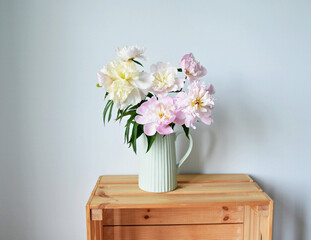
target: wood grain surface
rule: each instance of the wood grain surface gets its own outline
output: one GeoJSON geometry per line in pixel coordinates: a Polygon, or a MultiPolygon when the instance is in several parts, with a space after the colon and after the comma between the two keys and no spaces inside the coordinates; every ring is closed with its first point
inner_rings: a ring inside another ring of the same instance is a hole
{"type": "Polygon", "coordinates": [[[273,206],[273,200],[246,174],[205,174],[189,175],[178,175],[178,188],[172,192],[164,193],[154,193],[146,192],[138,188],[138,177],[134,175],[112,175],[100,176],[92,192],[86,207],[87,232],[88,240],[102,240],[161,239],[165,240],[175,238],[179,239],[240,240],[272,240],[273,206]]]}

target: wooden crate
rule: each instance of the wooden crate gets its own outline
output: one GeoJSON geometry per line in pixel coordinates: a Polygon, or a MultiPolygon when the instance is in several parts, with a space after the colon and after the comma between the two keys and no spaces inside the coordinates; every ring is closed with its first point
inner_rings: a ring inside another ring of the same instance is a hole
{"type": "Polygon", "coordinates": [[[138,177],[134,175],[122,175],[100,176],[86,206],[87,230],[87,240],[169,240],[173,239],[184,240],[261,240],[272,240],[273,202],[249,176],[244,174],[202,174],[198,175],[178,175],[178,188],[174,191],[166,193],[147,193],[138,188],[138,177]]]}

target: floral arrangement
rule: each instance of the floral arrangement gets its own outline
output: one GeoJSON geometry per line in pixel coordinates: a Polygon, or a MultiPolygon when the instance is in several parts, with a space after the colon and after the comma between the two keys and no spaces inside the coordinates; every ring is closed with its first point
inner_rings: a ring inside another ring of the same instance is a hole
{"type": "Polygon", "coordinates": [[[111,120],[113,107],[117,107],[117,114],[115,120],[121,121],[124,117],[128,117],[125,126],[125,132],[124,141],[136,152],[136,140],[144,133],[148,140],[148,152],[151,147],[157,135],[167,135],[173,133],[174,125],[181,125],[187,137],[188,137],[190,127],[195,129],[194,123],[200,120],[209,126],[212,122],[211,112],[214,106],[214,89],[212,85],[207,86],[199,80],[207,74],[206,68],[201,65],[194,57],[192,53],[187,54],[182,57],[179,63],[179,69],[169,63],[159,62],[150,66],[150,73],[137,70],[145,66],[136,59],[147,60],[144,55],[145,49],[137,46],[125,46],[124,48],[116,50],[118,61],[111,61],[98,72],[98,87],[104,87],[106,92],[105,99],[108,99],[103,112],[103,119],[104,123],[111,120]],[[184,92],[185,84],[188,84],[187,90],[184,92]]]}

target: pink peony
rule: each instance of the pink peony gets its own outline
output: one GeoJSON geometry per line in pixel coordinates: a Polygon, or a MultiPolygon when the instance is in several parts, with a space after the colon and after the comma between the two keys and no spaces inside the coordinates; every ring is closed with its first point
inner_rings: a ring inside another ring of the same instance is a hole
{"type": "Polygon", "coordinates": [[[183,56],[179,63],[179,65],[181,68],[183,72],[188,78],[191,81],[189,82],[197,81],[202,77],[206,75],[207,73],[207,71],[205,67],[201,66],[201,65],[194,57],[192,53],[190,53],[183,56]]]}
{"type": "Polygon", "coordinates": [[[152,98],[142,104],[136,111],[139,115],[135,117],[135,121],[140,124],[144,124],[144,133],[148,136],[153,136],[157,132],[162,135],[167,135],[173,133],[173,130],[170,124],[173,123],[181,125],[182,124],[181,117],[182,112],[178,111],[175,103],[175,99],[170,96],[161,96],[157,99],[154,95],[152,98]]]}
{"type": "Polygon", "coordinates": [[[182,92],[178,93],[176,97],[176,101],[180,111],[182,111],[184,124],[188,127],[192,126],[191,127],[195,129],[194,122],[200,119],[204,124],[210,125],[212,122],[211,112],[213,108],[214,104],[214,99],[212,96],[215,92],[212,84],[208,89],[204,83],[201,84],[197,82],[193,82],[192,84],[188,86],[188,93],[182,92]]]}

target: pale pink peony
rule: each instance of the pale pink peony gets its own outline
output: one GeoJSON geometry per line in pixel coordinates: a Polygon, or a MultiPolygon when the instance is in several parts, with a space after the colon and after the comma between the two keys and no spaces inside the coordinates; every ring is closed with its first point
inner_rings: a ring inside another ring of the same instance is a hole
{"type": "Polygon", "coordinates": [[[151,89],[156,95],[167,95],[168,92],[176,91],[184,87],[184,79],[180,78],[177,77],[177,68],[173,66],[169,63],[158,62],[157,64],[153,64],[151,67],[151,72],[153,75],[154,79],[152,84],[151,89]]]}
{"type": "Polygon", "coordinates": [[[181,68],[184,74],[186,75],[190,82],[197,81],[202,77],[206,75],[207,73],[207,71],[205,67],[201,66],[201,65],[194,57],[192,53],[190,53],[183,56],[179,63],[179,65],[181,68]]]}
{"type": "Polygon", "coordinates": [[[212,95],[215,93],[214,89],[212,85],[207,89],[206,85],[203,83],[194,82],[188,86],[188,93],[182,92],[178,93],[176,97],[176,102],[180,110],[182,111],[183,115],[182,117],[185,125],[194,129],[195,129],[194,123],[199,119],[205,124],[210,125],[212,122],[211,112],[213,108],[214,104],[214,99],[212,95]]]}
{"type": "Polygon", "coordinates": [[[162,135],[167,135],[173,133],[173,130],[170,124],[173,123],[181,125],[182,124],[181,117],[182,112],[177,110],[174,97],[168,96],[161,96],[157,99],[154,95],[152,98],[142,104],[136,111],[139,115],[135,117],[135,121],[140,124],[144,125],[144,133],[148,136],[153,136],[157,132],[162,135]]]}

